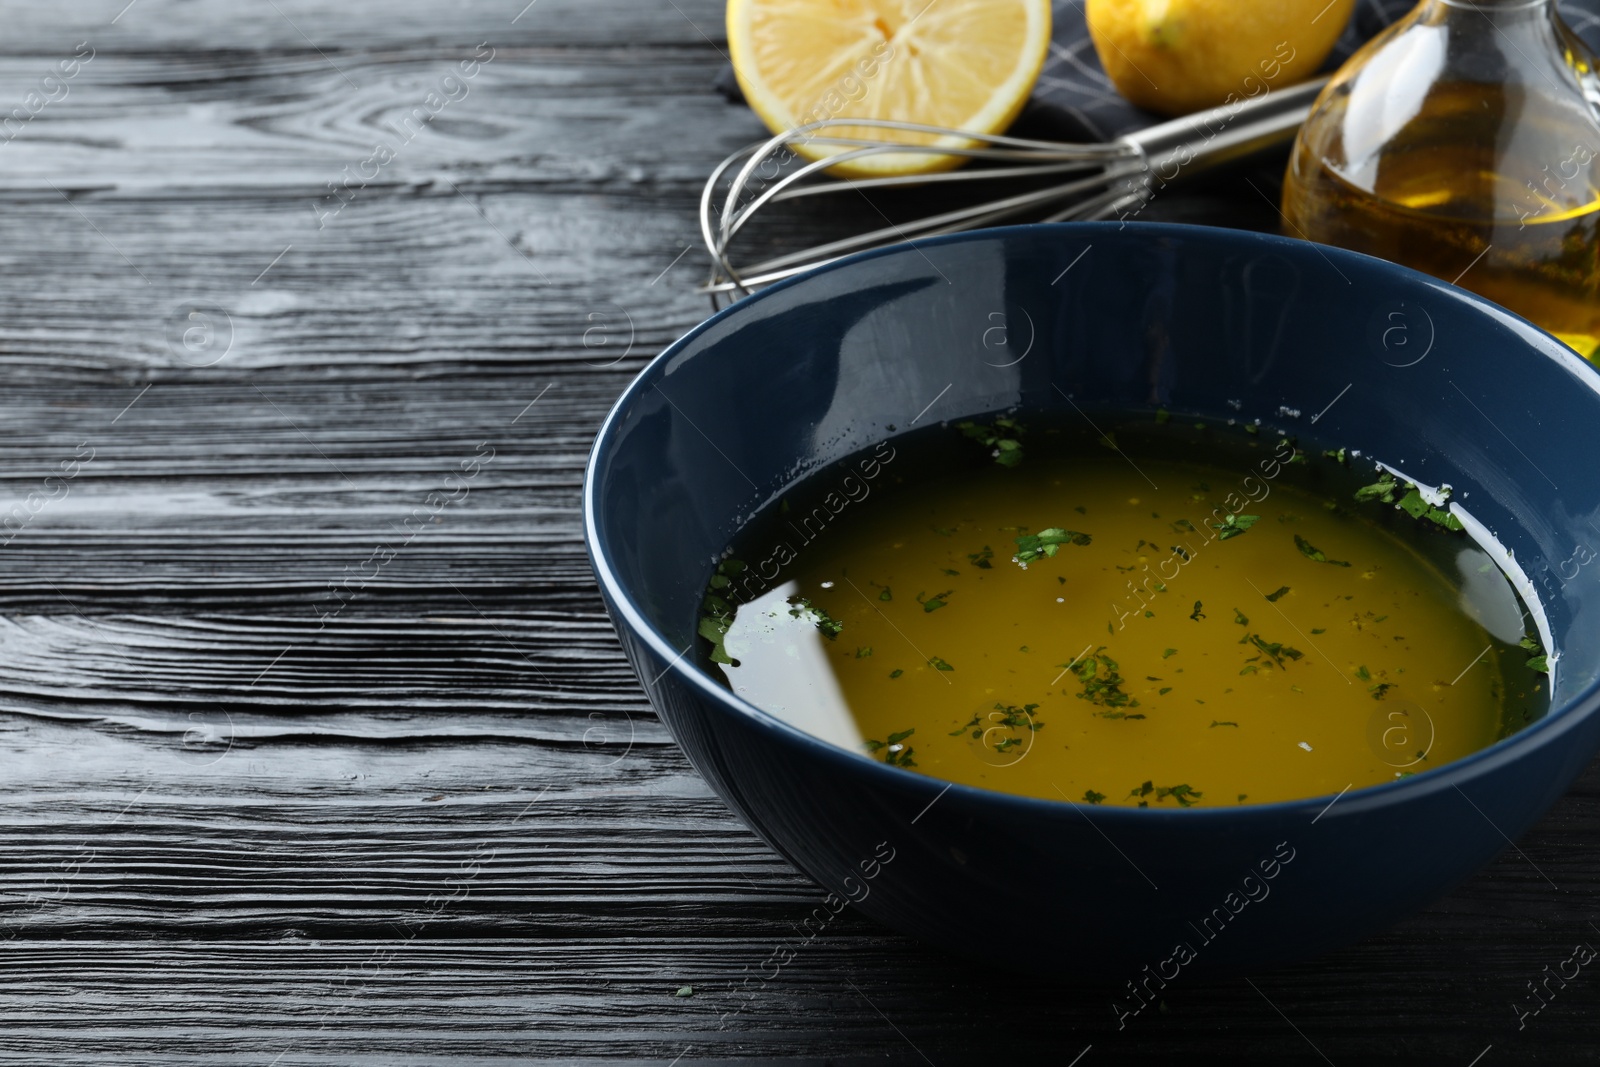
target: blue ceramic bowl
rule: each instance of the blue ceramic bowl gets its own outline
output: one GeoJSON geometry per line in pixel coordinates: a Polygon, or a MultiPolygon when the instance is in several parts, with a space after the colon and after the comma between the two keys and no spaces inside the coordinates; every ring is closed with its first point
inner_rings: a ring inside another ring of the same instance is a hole
{"type": "Polygon", "coordinates": [[[1600,472],[1593,435],[1600,426],[1600,376],[1552,337],[1479,297],[1383,261],[1295,240],[1220,229],[1162,225],[1068,224],[985,230],[857,256],[765,290],[701,324],[650,364],[620,399],[598,435],[585,481],[585,527],[594,570],[625,650],[661,718],[715,791],[766,841],[833,894],[806,925],[814,934],[846,900],[882,923],[949,950],[1014,968],[1136,982],[1149,991],[1185,970],[1236,971],[1308,957],[1382,928],[1460,882],[1522,833],[1565,791],[1599,746],[1600,472]],[[1430,484],[1449,483],[1538,591],[1558,661],[1550,715],[1473,756],[1397,782],[1294,802],[1169,810],[1080,806],[946,784],[819,741],[737,697],[700,666],[696,608],[714,562],[750,515],[803,477],[911,426],[1013,409],[1067,411],[1069,402],[1085,410],[1166,408],[1177,414],[1256,419],[1312,443],[1348,445],[1430,484]]]}

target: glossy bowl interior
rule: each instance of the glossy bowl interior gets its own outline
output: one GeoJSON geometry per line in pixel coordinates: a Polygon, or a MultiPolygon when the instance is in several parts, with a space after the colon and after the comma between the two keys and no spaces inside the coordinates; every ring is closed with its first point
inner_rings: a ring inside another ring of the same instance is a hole
{"type": "Polygon", "coordinates": [[[1600,376],[1556,340],[1483,299],[1383,261],[1278,237],[1209,228],[1108,223],[1018,227],[964,234],[859,256],[769,289],[706,321],[652,362],[617,403],[594,447],[584,491],[586,536],[600,586],[627,653],[659,714],[711,786],[758,834],[832,893],[806,925],[815,934],[846,901],[886,924],[950,950],[1016,968],[1123,981],[1190,970],[1231,972],[1307,957],[1379,929],[1459,882],[1530,826],[1564,791],[1600,745],[1600,466],[1591,434],[1600,424],[1600,376]],[[741,700],[702,669],[695,634],[698,604],[714,561],[750,515],[809,473],[914,426],[1014,409],[1070,412],[1073,407],[1248,419],[1312,442],[1350,446],[1429,485],[1450,484],[1471,518],[1502,545],[1513,583],[1537,592],[1547,644],[1556,650],[1552,714],[1490,749],[1403,781],[1293,803],[1182,809],[1091,808],[948,785],[821,742],[741,700]]]}

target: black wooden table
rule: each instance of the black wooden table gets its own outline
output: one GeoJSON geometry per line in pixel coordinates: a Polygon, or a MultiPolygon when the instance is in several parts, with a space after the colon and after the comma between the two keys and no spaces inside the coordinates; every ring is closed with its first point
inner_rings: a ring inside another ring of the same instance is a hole
{"type": "MultiPolygon", "coordinates": [[[[0,1063],[308,1064],[797,1061],[924,1063],[1579,1063],[1597,1059],[1599,974],[1552,983],[1537,1015],[1529,989],[1583,942],[1600,945],[1600,776],[1592,771],[1529,837],[1452,895],[1382,936],[1311,964],[1233,982],[1169,986],[1162,1006],[1117,1031],[1107,990],[1063,961],[1051,982],[977,971],[847,913],[806,944],[798,925],[824,894],[742,827],[705,787],[652,716],[602,611],[581,546],[578,485],[590,440],[608,406],[646,359],[706,313],[693,211],[707,169],[761,129],[708,90],[723,51],[719,0],[496,0],[477,3],[173,0],[86,0],[69,5],[6,5],[0,71],[0,365],[0,1063]],[[774,979],[765,963],[783,948],[797,953],[774,979]]],[[[997,936],[1028,937],[1023,902],[983,902],[997,936]]],[[[1147,218],[1206,214],[1205,193],[1154,205],[1147,218]]]]}

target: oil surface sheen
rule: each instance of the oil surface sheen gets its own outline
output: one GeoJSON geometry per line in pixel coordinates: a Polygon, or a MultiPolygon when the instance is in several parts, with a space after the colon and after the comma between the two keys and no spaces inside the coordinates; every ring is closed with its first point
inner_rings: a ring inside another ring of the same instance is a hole
{"type": "Polygon", "coordinates": [[[1250,443],[1242,463],[1209,464],[1095,448],[1029,446],[1016,466],[948,461],[903,447],[819,477],[820,504],[775,517],[740,543],[712,581],[712,603],[729,603],[719,667],[737,693],[799,726],[874,758],[945,780],[1051,799],[1164,807],[1265,802],[1332,794],[1440,766],[1492,743],[1535,715],[1546,681],[1519,647],[1522,610],[1506,580],[1468,537],[1378,500],[1322,495],[1379,475],[1338,471],[1314,492],[1298,486],[1312,462],[1281,438],[1250,443]],[[774,559],[788,564],[768,583],[774,559]]]}

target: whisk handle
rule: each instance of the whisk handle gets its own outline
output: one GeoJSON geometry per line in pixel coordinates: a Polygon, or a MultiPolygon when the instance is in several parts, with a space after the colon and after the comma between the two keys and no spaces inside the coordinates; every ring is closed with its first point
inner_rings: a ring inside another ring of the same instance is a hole
{"type": "Polygon", "coordinates": [[[1168,182],[1180,172],[1191,172],[1224,163],[1291,140],[1329,79],[1321,77],[1285,88],[1268,91],[1233,104],[1228,104],[1182,117],[1125,135],[1119,140],[1143,150],[1152,177],[1168,182]]]}

